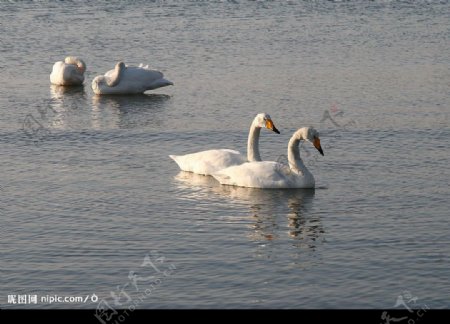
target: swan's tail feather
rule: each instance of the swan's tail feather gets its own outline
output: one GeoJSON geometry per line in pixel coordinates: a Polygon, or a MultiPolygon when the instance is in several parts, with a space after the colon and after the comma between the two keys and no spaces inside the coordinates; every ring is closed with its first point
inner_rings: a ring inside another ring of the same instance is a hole
{"type": "Polygon", "coordinates": [[[161,77],[162,78],[158,79],[150,84],[149,86],[149,90],[155,89],[171,85],[174,85],[174,83],[168,80],[161,77]]]}
{"type": "Polygon", "coordinates": [[[181,170],[182,166],[182,161],[183,156],[173,155],[169,155],[169,157],[177,163],[181,170]]]}
{"type": "Polygon", "coordinates": [[[180,170],[185,171],[193,171],[191,170],[190,170],[189,166],[186,166],[186,162],[184,158],[184,156],[174,155],[169,155],[170,158],[175,161],[180,169],[180,170]]]}
{"type": "Polygon", "coordinates": [[[142,63],[140,63],[139,66],[139,68],[144,68],[142,69],[150,70],[148,63],[147,65],[145,65],[142,63]]]}

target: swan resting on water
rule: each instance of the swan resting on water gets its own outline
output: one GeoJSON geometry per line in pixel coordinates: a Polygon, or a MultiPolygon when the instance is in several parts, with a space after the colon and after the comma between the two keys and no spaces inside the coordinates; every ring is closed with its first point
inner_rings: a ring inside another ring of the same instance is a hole
{"type": "Polygon", "coordinates": [[[84,73],[86,69],[86,65],[83,60],[73,56],[67,56],[64,61],[59,61],[54,64],[50,76],[50,82],[55,85],[66,86],[70,86],[81,85],[84,81],[84,73]]]}
{"type": "Polygon", "coordinates": [[[163,73],[158,71],[149,69],[148,65],[144,67],[141,63],[138,67],[132,66],[126,66],[124,62],[118,62],[113,70],[106,72],[105,75],[95,77],[92,82],[92,88],[95,94],[101,95],[108,94],[141,94],[148,90],[152,90],[166,86],[173,85],[173,83],[163,77],[163,73]]]}
{"type": "Polygon", "coordinates": [[[301,141],[309,141],[319,151],[321,155],[324,155],[321,145],[318,131],[311,127],[305,127],[297,130],[292,136],[288,145],[288,156],[289,166],[278,162],[270,161],[262,161],[250,162],[235,166],[228,167],[213,174],[214,178],[224,185],[230,185],[243,187],[262,188],[315,188],[315,180],[313,175],[307,168],[300,157],[300,150],[299,145],[301,141]]]}
{"type": "Polygon", "coordinates": [[[246,157],[237,151],[228,149],[215,149],[184,155],[169,155],[178,165],[181,170],[204,175],[211,175],[222,169],[232,166],[239,165],[249,161],[261,161],[259,150],[259,142],[260,130],[264,127],[278,134],[280,134],[269,115],[265,113],[259,113],[254,119],[251,125],[248,137],[247,152],[247,157],[246,157]]]}

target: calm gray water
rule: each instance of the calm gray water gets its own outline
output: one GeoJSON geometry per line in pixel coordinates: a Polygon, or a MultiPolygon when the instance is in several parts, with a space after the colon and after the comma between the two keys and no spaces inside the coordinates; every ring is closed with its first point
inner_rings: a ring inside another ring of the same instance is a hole
{"type": "Polygon", "coordinates": [[[448,114],[450,107],[450,3],[446,1],[237,1],[223,2],[158,1],[58,2],[0,2],[0,130],[1,156],[0,302],[2,307],[71,308],[96,308],[100,302],[113,308],[360,308],[449,307],[450,285],[449,168],[450,132],[448,114]],[[262,130],[260,148],[264,160],[284,159],[289,138],[297,128],[313,125],[320,131],[325,157],[306,145],[302,149],[303,158],[318,181],[316,190],[261,190],[221,186],[212,178],[182,173],[168,155],[189,153],[211,148],[230,148],[245,152],[249,125],[257,112],[270,113],[281,135],[262,130]],[[119,59],[129,64],[143,63],[161,71],[175,84],[140,96],[95,97],[89,85],[92,79],[112,68],[119,59]],[[66,90],[50,86],[49,77],[53,63],[68,55],[78,55],[88,64],[84,88],[66,90]],[[47,302],[42,296],[88,297],[87,302],[47,302]],[[31,133],[30,126],[42,125],[39,132],[31,133]],[[27,304],[13,300],[26,294],[27,304]]]}

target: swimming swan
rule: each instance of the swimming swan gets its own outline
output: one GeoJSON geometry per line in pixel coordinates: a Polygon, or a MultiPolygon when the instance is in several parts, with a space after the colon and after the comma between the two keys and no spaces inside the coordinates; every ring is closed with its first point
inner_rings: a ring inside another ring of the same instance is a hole
{"type": "Polygon", "coordinates": [[[50,82],[55,85],[67,86],[76,85],[82,85],[84,78],[84,73],[86,69],[86,64],[80,59],[76,57],[72,56],[67,56],[64,61],[59,61],[54,64],[52,71],[50,75],[50,82]]]}
{"type": "Polygon", "coordinates": [[[324,156],[320,143],[319,134],[313,127],[304,127],[296,131],[291,138],[288,145],[288,155],[289,167],[281,163],[272,161],[252,162],[245,163],[237,166],[232,166],[214,173],[212,176],[222,184],[244,187],[263,188],[315,188],[315,180],[313,175],[306,167],[300,157],[299,142],[305,140],[313,144],[316,149],[324,156]]]}
{"type": "Polygon", "coordinates": [[[173,155],[169,155],[178,165],[181,170],[204,175],[211,175],[216,172],[227,167],[242,164],[249,161],[261,161],[259,150],[259,139],[261,127],[264,127],[278,134],[281,134],[274,125],[270,116],[265,113],[259,113],[254,119],[251,125],[248,138],[247,151],[247,158],[237,151],[228,149],[215,149],[179,156],[173,155]]]}
{"type": "Polygon", "coordinates": [[[174,84],[172,82],[163,78],[163,73],[158,71],[149,69],[148,65],[144,67],[141,63],[138,67],[132,66],[127,66],[122,62],[118,62],[115,66],[114,70],[111,70],[105,73],[105,75],[95,77],[92,83],[92,88],[95,94],[101,95],[104,94],[141,94],[148,90],[151,90],[174,84]]]}

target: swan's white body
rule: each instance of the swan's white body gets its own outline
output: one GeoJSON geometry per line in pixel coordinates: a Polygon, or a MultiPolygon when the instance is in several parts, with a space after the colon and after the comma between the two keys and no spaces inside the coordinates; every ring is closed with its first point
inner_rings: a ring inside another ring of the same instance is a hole
{"type": "Polygon", "coordinates": [[[84,81],[84,73],[86,69],[85,63],[80,59],[76,57],[70,56],[65,58],[64,63],[63,61],[59,61],[54,64],[52,71],[50,75],[50,82],[55,85],[68,86],[77,85],[81,85],[84,81]]]}
{"type": "Polygon", "coordinates": [[[192,172],[197,174],[206,175],[211,175],[216,172],[229,166],[242,164],[247,162],[247,158],[237,151],[228,149],[213,149],[209,150],[180,156],[173,155],[169,155],[178,165],[182,171],[192,172]]]}
{"type": "Polygon", "coordinates": [[[291,138],[288,145],[288,156],[289,166],[281,163],[272,161],[252,162],[245,163],[237,166],[232,166],[214,173],[213,177],[218,180],[221,184],[244,187],[261,188],[315,188],[315,180],[313,175],[306,167],[300,157],[299,146],[300,141],[305,140],[312,142],[322,155],[323,155],[318,132],[312,128],[306,127],[296,131],[291,138]]]}
{"type": "Polygon", "coordinates": [[[214,149],[180,156],[174,155],[169,155],[178,165],[182,171],[186,171],[204,175],[210,175],[230,166],[239,165],[249,161],[261,161],[259,150],[259,141],[260,131],[263,126],[279,134],[279,132],[274,125],[269,115],[264,113],[259,113],[254,119],[251,125],[249,133],[247,149],[247,157],[246,157],[237,151],[228,149],[214,149]]]}
{"type": "Polygon", "coordinates": [[[149,69],[148,66],[141,65],[137,67],[131,66],[127,66],[122,62],[118,62],[113,70],[106,72],[104,76],[96,76],[92,82],[92,88],[95,94],[103,95],[104,94],[141,94],[148,90],[152,90],[173,84],[172,82],[164,78],[162,73],[158,71],[149,69]]]}

